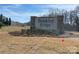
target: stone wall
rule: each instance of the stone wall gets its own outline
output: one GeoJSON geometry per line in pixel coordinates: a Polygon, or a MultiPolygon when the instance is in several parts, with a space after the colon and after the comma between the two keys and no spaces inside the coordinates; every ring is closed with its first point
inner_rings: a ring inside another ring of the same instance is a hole
{"type": "Polygon", "coordinates": [[[53,33],[59,34],[64,32],[64,26],[63,28],[64,25],[63,20],[63,16],[59,16],[49,17],[38,17],[32,16],[31,19],[31,29],[35,29],[46,30],[50,32],[55,32],[53,33]]]}
{"type": "Polygon", "coordinates": [[[57,25],[58,33],[60,34],[64,33],[64,27],[63,16],[57,16],[57,25]]]}

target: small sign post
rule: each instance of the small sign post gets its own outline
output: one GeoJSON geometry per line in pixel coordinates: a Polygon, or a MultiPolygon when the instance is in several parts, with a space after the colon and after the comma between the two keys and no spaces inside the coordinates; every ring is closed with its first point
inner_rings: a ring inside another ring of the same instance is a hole
{"type": "Polygon", "coordinates": [[[62,37],[61,40],[61,45],[63,48],[64,44],[64,37],[62,37]]]}

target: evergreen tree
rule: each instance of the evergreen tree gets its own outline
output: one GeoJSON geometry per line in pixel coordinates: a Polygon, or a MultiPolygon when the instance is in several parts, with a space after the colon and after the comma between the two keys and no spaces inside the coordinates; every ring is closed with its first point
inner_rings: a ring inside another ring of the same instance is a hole
{"type": "Polygon", "coordinates": [[[11,18],[9,18],[8,26],[9,25],[11,25],[11,18]]]}
{"type": "Polygon", "coordinates": [[[1,13],[0,18],[0,28],[4,25],[2,21],[3,15],[1,13]]]}
{"type": "Polygon", "coordinates": [[[3,14],[1,14],[0,17],[0,22],[2,22],[3,14]]]}
{"type": "Polygon", "coordinates": [[[3,19],[2,22],[3,23],[5,24],[5,19],[3,19]]]}
{"type": "Polygon", "coordinates": [[[0,16],[0,29],[2,26],[6,26],[11,25],[11,18],[8,18],[4,16],[3,15],[2,13],[0,16]]]}
{"type": "Polygon", "coordinates": [[[7,17],[6,20],[5,25],[9,25],[8,24],[9,21],[7,17]]]}

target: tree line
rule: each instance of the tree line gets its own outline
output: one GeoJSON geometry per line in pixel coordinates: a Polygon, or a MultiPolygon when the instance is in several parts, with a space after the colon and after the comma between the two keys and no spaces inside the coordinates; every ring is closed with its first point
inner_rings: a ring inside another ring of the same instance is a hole
{"type": "Polygon", "coordinates": [[[65,22],[69,22],[69,24],[69,25],[74,26],[75,26],[77,31],[79,31],[79,6],[76,6],[72,11],[72,9],[68,11],[69,10],[61,9],[57,9],[59,8],[54,9],[50,9],[48,15],[45,16],[50,16],[63,15],[64,17],[64,21],[63,19],[64,24],[68,24],[68,23],[65,22]],[[67,19],[68,16],[70,19],[67,19]]]}
{"type": "Polygon", "coordinates": [[[4,14],[0,14],[0,28],[3,26],[10,26],[11,24],[11,18],[9,18],[2,15],[4,14]]]}

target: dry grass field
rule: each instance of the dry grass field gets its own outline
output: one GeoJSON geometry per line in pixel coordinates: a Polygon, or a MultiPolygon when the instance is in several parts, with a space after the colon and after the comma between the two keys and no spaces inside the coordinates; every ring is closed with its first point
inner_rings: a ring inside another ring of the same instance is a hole
{"type": "MultiPolygon", "coordinates": [[[[64,38],[64,40],[63,44],[62,41],[63,38],[59,38],[49,37],[31,37],[23,36],[25,37],[21,36],[15,36],[8,33],[10,32],[21,31],[21,29],[25,28],[23,27],[17,26],[19,27],[15,26],[7,26],[9,27],[4,27],[1,29],[0,30],[0,53],[4,53],[8,54],[6,53],[15,54],[25,54],[23,53],[28,54],[34,54],[32,53],[37,54],[35,53],[43,54],[47,54],[54,53],[59,54],[68,53],[66,54],[71,53],[78,53],[79,51],[79,39],[78,41],[79,38],[64,38]]],[[[30,27],[26,27],[26,29],[28,28],[30,27]]]]}

